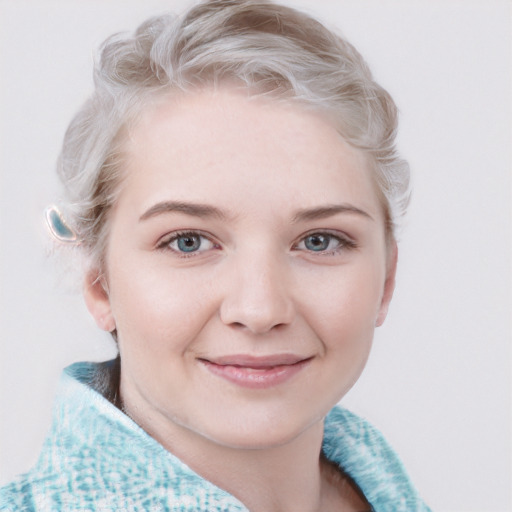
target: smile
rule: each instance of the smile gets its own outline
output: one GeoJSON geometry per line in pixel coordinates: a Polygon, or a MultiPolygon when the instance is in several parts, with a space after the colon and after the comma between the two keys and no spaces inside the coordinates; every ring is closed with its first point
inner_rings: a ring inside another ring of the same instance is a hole
{"type": "Polygon", "coordinates": [[[257,357],[242,355],[228,356],[211,359],[198,359],[211,373],[239,386],[254,389],[264,389],[282,384],[290,379],[308,365],[313,358],[311,357],[305,358],[288,354],[280,355],[261,357],[257,357]]]}

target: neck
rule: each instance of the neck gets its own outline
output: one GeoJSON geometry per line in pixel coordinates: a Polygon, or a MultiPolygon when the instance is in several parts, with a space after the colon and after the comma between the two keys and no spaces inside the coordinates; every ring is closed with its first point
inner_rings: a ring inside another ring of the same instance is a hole
{"type": "Polygon", "coordinates": [[[259,449],[237,449],[216,445],[211,446],[206,450],[203,442],[193,441],[190,446],[181,445],[181,447],[169,446],[168,449],[184,461],[199,474],[219,487],[227,491],[244,503],[251,512],[283,512],[301,510],[315,511],[319,510],[322,487],[320,465],[320,455],[323,432],[323,423],[317,423],[304,432],[297,438],[283,445],[259,449]]]}
{"type": "Polygon", "coordinates": [[[370,510],[369,504],[353,483],[343,475],[335,464],[328,461],[321,452],[324,422],[320,420],[308,427],[293,439],[280,445],[248,449],[222,445],[177,424],[160,415],[136,414],[137,408],[133,410],[125,403],[124,411],[129,415],[156,440],[203,478],[234,496],[252,512],[294,512],[301,509],[310,512],[328,512],[336,510],[351,511],[370,510]]]}
{"type": "Polygon", "coordinates": [[[253,512],[284,512],[300,510],[317,511],[321,510],[321,500],[323,487],[320,456],[323,433],[323,422],[318,422],[295,439],[283,445],[254,450],[242,450],[236,449],[222,450],[217,461],[222,460],[222,464],[217,464],[204,474],[206,478],[235,496],[253,512]]]}
{"type": "Polygon", "coordinates": [[[289,512],[299,510],[317,511],[326,510],[322,501],[326,488],[326,473],[320,458],[323,435],[323,420],[313,424],[294,439],[282,445],[255,449],[234,448],[218,444],[202,436],[176,425],[155,425],[154,420],[151,426],[138,423],[168,450],[176,456],[202,477],[228,492],[240,501],[252,512],[289,512]]]}

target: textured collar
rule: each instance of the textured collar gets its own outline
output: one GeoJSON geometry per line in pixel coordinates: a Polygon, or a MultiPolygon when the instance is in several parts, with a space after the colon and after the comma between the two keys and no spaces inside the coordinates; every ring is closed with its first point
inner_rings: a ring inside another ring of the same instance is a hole
{"type": "MultiPolygon", "coordinates": [[[[64,370],[55,407],[53,425],[36,466],[19,480],[0,490],[0,505],[6,506],[5,510],[50,510],[115,512],[149,511],[190,512],[206,511],[211,512],[247,511],[246,507],[230,494],[205,480],[151,437],[105,397],[113,363],[77,363],[64,370]]],[[[326,417],[323,446],[324,454],[354,480],[376,512],[429,512],[409,480],[400,461],[379,432],[364,420],[342,408],[336,407],[326,417]]]]}

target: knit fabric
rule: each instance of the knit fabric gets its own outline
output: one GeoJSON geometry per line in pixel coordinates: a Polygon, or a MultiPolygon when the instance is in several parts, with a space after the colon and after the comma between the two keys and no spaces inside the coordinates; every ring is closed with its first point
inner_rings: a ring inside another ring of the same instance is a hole
{"type": "MultiPolygon", "coordinates": [[[[0,511],[160,512],[220,512],[248,510],[239,500],[201,477],[152,438],[101,394],[103,365],[92,363],[77,363],[64,370],[55,406],[53,423],[36,466],[14,482],[0,489],[0,511]]],[[[400,461],[379,432],[364,420],[340,407],[335,407],[326,418],[323,449],[327,458],[336,462],[361,490],[376,512],[428,512],[429,508],[425,505],[412,485],[400,461]]]]}

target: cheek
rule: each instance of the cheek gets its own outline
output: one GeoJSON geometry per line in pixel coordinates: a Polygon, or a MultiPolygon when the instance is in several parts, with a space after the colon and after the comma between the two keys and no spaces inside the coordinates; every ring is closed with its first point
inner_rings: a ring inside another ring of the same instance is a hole
{"type": "Polygon", "coordinates": [[[323,279],[319,276],[315,279],[316,283],[326,283],[323,287],[311,288],[316,292],[302,295],[309,297],[308,301],[301,306],[304,316],[328,350],[344,350],[351,347],[356,351],[360,349],[364,352],[368,350],[372,340],[382,295],[384,276],[382,265],[376,264],[342,268],[328,279],[323,279]]]}
{"type": "Polygon", "coordinates": [[[111,274],[111,304],[118,332],[120,345],[125,349],[137,349],[148,357],[147,345],[159,354],[184,350],[215,310],[215,300],[209,286],[200,286],[200,279],[190,279],[190,275],[178,272],[163,271],[155,267],[147,266],[145,272],[130,271],[130,265],[123,264],[118,271],[111,274]]]}

